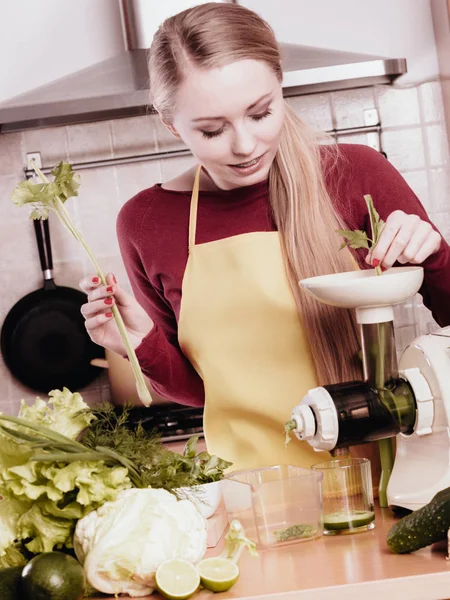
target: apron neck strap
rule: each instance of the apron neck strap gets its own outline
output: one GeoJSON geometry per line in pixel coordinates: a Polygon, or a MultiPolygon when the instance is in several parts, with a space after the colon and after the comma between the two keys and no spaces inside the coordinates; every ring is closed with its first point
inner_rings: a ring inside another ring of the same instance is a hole
{"type": "Polygon", "coordinates": [[[201,169],[201,165],[199,165],[195,176],[191,198],[190,208],[189,229],[189,248],[189,254],[195,245],[196,234],[197,216],[198,201],[200,180],[201,169]]]}

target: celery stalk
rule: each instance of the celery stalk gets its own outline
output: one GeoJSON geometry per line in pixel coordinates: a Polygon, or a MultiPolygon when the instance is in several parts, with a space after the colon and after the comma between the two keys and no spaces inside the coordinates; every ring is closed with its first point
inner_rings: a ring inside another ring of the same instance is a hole
{"type": "MultiPolygon", "coordinates": [[[[121,314],[116,305],[112,305],[112,312],[127,353],[132,368],[136,383],[137,392],[140,400],[145,406],[149,406],[153,400],[147,387],[138,361],[134,350],[129,339],[121,314]]],[[[56,195],[53,200],[51,207],[67,230],[68,229],[75,239],[83,246],[93,265],[97,274],[100,278],[103,285],[106,285],[106,278],[91,249],[73,222],[71,217],[60,197],[56,195]]],[[[49,183],[48,179],[42,171],[32,161],[31,165],[43,183],[49,183]]]]}

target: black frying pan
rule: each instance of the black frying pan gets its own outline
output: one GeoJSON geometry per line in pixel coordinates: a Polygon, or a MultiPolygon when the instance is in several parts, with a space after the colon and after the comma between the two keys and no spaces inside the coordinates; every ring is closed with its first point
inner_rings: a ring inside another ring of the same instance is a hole
{"type": "Polygon", "coordinates": [[[1,349],[6,365],[14,376],[24,384],[34,390],[46,393],[53,389],[61,389],[65,386],[72,391],[80,390],[101,374],[103,370],[90,364],[91,359],[104,356],[104,350],[90,340],[84,325],[84,319],[80,312],[81,305],[86,302],[86,295],[73,288],[56,286],[52,274],[52,255],[48,220],[35,220],[34,223],[44,281],[44,287],[27,295],[17,302],[7,315],[2,328],[0,341],[1,349]]]}

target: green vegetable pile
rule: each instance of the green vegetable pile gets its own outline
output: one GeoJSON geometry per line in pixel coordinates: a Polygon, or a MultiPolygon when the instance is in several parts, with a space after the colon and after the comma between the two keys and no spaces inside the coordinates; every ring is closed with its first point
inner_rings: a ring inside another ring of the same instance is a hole
{"type": "Polygon", "coordinates": [[[171,452],[164,447],[157,432],[147,432],[140,426],[134,429],[127,427],[130,408],[126,407],[121,415],[117,415],[111,405],[103,405],[91,410],[78,393],[73,394],[67,388],[50,392],[48,402],[38,398],[32,407],[22,401],[18,417],[0,415],[0,542],[0,567],[23,566],[33,555],[56,550],[72,552],[74,531],[77,521],[109,501],[114,501],[120,492],[132,487],[138,488],[153,487],[172,491],[181,486],[193,486],[222,479],[224,470],[232,464],[206,452],[196,453],[197,435],[188,441],[183,455],[171,452]]]}

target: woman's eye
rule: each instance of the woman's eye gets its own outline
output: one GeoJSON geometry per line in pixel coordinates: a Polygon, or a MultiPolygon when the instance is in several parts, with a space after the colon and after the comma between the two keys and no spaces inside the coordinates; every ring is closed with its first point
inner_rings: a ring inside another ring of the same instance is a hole
{"type": "Polygon", "coordinates": [[[202,131],[202,134],[204,138],[210,139],[218,136],[221,135],[224,129],[223,127],[218,130],[210,132],[208,131],[202,131]]]}
{"type": "Polygon", "coordinates": [[[256,121],[259,121],[271,115],[272,115],[272,111],[269,109],[262,113],[257,115],[253,115],[251,118],[256,121]]]}

